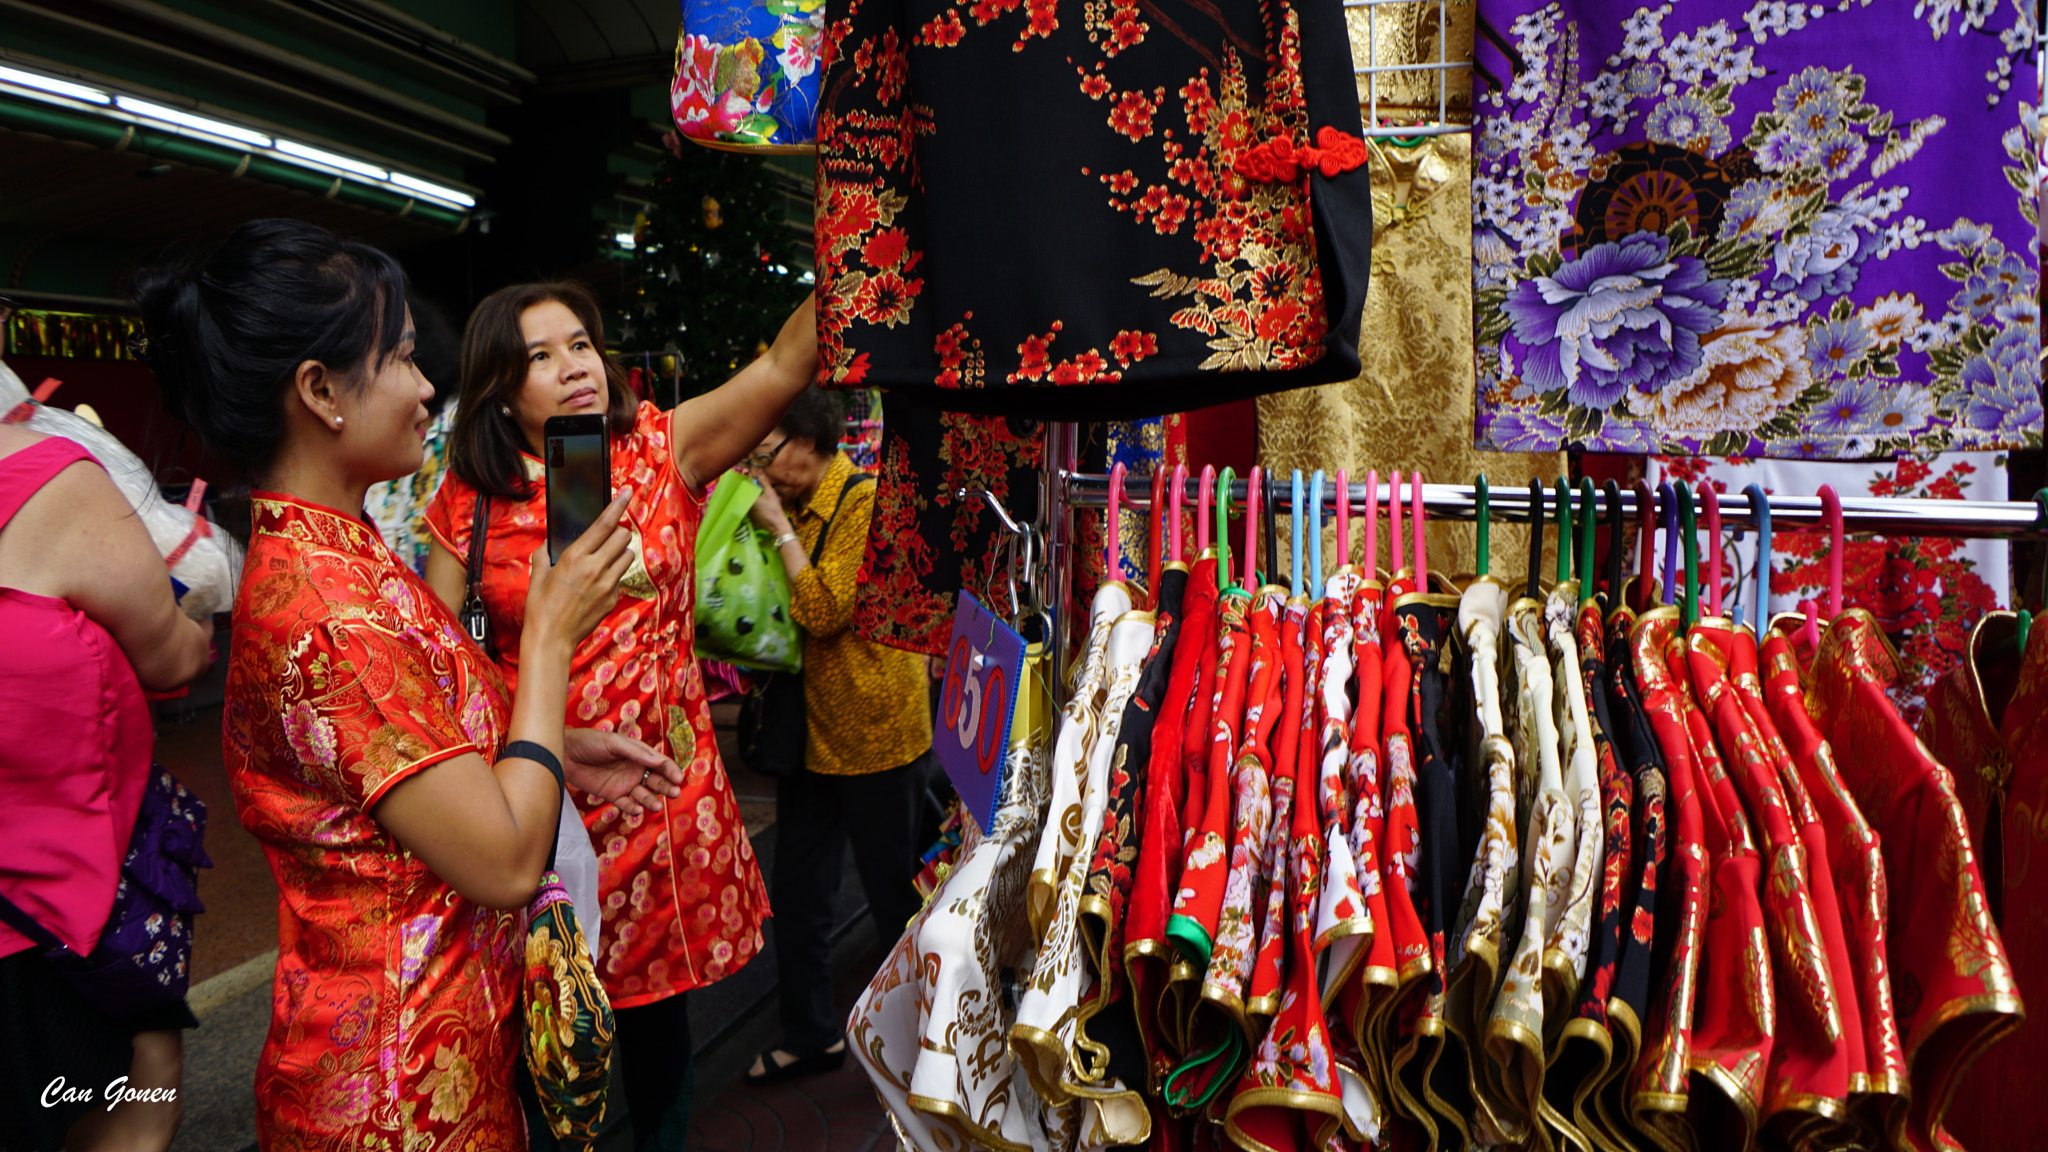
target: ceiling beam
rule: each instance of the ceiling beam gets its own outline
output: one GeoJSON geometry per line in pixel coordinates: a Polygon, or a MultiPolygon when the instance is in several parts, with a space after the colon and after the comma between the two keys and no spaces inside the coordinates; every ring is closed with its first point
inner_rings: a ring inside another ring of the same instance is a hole
{"type": "Polygon", "coordinates": [[[503,78],[487,69],[453,65],[448,57],[393,29],[347,20],[285,0],[223,0],[227,7],[404,71],[450,94],[486,106],[518,105],[517,80],[503,78]]]}

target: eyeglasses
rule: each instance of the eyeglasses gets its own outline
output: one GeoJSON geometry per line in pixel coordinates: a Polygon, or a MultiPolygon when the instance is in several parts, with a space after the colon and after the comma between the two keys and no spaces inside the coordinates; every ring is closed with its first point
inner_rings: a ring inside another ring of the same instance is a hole
{"type": "Polygon", "coordinates": [[[743,458],[742,463],[752,469],[766,469],[772,464],[781,451],[789,442],[791,437],[786,435],[783,439],[767,452],[758,452],[743,458]]]}

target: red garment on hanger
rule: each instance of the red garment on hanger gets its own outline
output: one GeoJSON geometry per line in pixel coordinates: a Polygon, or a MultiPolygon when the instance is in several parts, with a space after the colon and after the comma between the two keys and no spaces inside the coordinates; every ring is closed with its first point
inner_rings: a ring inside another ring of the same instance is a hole
{"type": "Polygon", "coordinates": [[[2042,1067],[2048,1067],[2048,1026],[2038,1015],[2048,1008],[2048,843],[2042,820],[2048,812],[2048,623],[2034,623],[2007,697],[1981,670],[1994,636],[2004,638],[2017,626],[2013,616],[1990,616],[1974,631],[1967,660],[1937,685],[1922,720],[1921,733],[1937,756],[1954,769],[1958,794],[1983,853],[1985,878],[2017,982],[2034,1016],[1974,1065],[1967,1079],[1958,1087],[1946,1115],[1949,1132],[1969,1150],[2039,1147],[2043,1128],[2030,1108],[2014,1106],[2038,1093],[2042,1067]]]}
{"type": "Polygon", "coordinates": [[[1950,1144],[1943,1127],[1944,1112],[1966,1069],[1986,1047],[2018,1026],[2023,1012],[2017,983],[2000,934],[1991,918],[1973,840],[1951,776],[1904,723],[1884,690],[1897,676],[1897,661],[1873,617],[1853,608],[1830,624],[1821,641],[1808,700],[1820,731],[1837,747],[1855,750],[1838,765],[1846,785],[1880,837],[1887,876],[1893,880],[1888,923],[1899,1017],[1911,1077],[1910,1106],[1892,1117],[1891,1139],[1911,1152],[1930,1152],[1950,1144]]]}
{"type": "MultiPolygon", "coordinates": [[[[1183,614],[1168,686],[1154,730],[1146,778],[1130,904],[1127,912],[1123,958],[1148,1066],[1148,1086],[1155,1095],[1179,1051],[1178,1034],[1162,1014],[1162,996],[1176,955],[1166,938],[1166,925],[1183,860],[1184,838],[1181,822],[1189,780],[1184,760],[1189,724],[1197,700],[1204,700],[1204,660],[1214,660],[1216,645],[1216,559],[1206,554],[1194,563],[1183,599],[1183,614]]],[[[1206,728],[1208,708],[1200,708],[1201,728],[1206,728]]]]}
{"type": "Polygon", "coordinates": [[[1852,1104],[1863,1127],[1878,1134],[1889,1130],[1891,1114],[1903,1106],[1908,1087],[1908,1069],[1893,998],[1888,938],[1889,894],[1883,853],[1877,832],[1858,807],[1836,767],[1833,750],[1812,721],[1793,648],[1785,634],[1774,627],[1764,636],[1762,654],[1767,667],[1765,702],[1820,819],[1830,868],[1836,882],[1864,1048],[1862,1081],[1851,1080],[1852,1104]]]}
{"type": "Polygon", "coordinates": [[[1848,1063],[1840,1002],[1808,880],[1804,845],[1800,840],[1770,752],[1770,741],[1744,708],[1730,674],[1740,640],[1728,619],[1708,618],[1695,627],[1688,638],[1688,664],[1698,704],[1713,726],[1728,776],[1762,838],[1763,882],[1759,890],[1771,968],[1773,1013],[1770,1058],[1761,1086],[1759,1128],[1777,1125],[1784,1138],[1843,1123],[1848,1118],[1848,1063]]]}
{"type": "Polygon", "coordinates": [[[1709,894],[1704,802],[1697,785],[1691,741],[1664,655],[1665,644],[1679,629],[1676,608],[1653,609],[1635,622],[1630,633],[1632,656],[1646,711],[1669,771],[1672,847],[1668,889],[1659,892],[1658,899],[1678,902],[1678,924],[1645,1033],[1641,1056],[1630,1081],[1629,1112],[1635,1127],[1658,1134],[1669,1147],[1695,1147],[1688,1114],[1694,1031],[1709,894]]]}
{"type": "Polygon", "coordinates": [[[1382,858],[1386,829],[1382,764],[1382,715],[1385,661],[1380,624],[1385,589],[1374,579],[1361,580],[1351,604],[1358,705],[1352,717],[1346,780],[1353,804],[1348,837],[1372,932],[1363,956],[1337,990],[1336,1003],[1360,1071],[1383,1118],[1391,1097],[1386,1089],[1384,1061],[1372,1031],[1375,1019],[1400,982],[1382,858]]]}

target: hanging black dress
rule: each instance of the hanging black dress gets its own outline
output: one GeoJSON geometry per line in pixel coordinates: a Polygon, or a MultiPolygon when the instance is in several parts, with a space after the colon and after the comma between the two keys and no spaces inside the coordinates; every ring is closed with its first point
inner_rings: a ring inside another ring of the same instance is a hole
{"type": "Polygon", "coordinates": [[[820,383],[838,387],[888,387],[948,410],[1063,420],[1119,419],[1185,411],[1282,389],[1352,379],[1360,369],[1355,347],[1370,261],[1371,192],[1341,0],[1092,0],[1087,4],[1037,0],[828,0],[818,143],[816,254],[820,383]]]}

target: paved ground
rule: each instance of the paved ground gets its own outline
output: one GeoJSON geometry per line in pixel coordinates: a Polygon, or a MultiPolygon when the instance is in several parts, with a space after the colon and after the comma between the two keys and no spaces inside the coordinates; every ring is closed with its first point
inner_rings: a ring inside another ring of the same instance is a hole
{"type": "MultiPolygon", "coordinates": [[[[256,1147],[253,1071],[267,1028],[276,943],[276,889],[260,847],[239,825],[219,757],[219,713],[202,687],[186,720],[173,705],[158,732],[158,758],[208,804],[207,847],[216,867],[201,874],[200,892],[208,907],[195,926],[193,1007],[203,1026],[187,1035],[183,1090],[185,1117],[172,1152],[242,1152],[256,1147]]],[[[772,927],[762,955],[737,975],[691,995],[690,1009],[696,1064],[696,1117],[691,1129],[690,1152],[864,1152],[894,1149],[882,1108],[853,1060],[839,1073],[756,1091],[741,1080],[754,1055],[778,1040],[772,927]]],[[[841,1007],[848,1009],[882,958],[849,858],[836,903],[839,924],[833,959],[841,1007]]],[[[772,867],[775,844],[773,782],[741,771],[733,775],[743,817],[765,870],[772,867]]],[[[631,1152],[622,1107],[598,1145],[599,1152],[631,1152]]]]}

